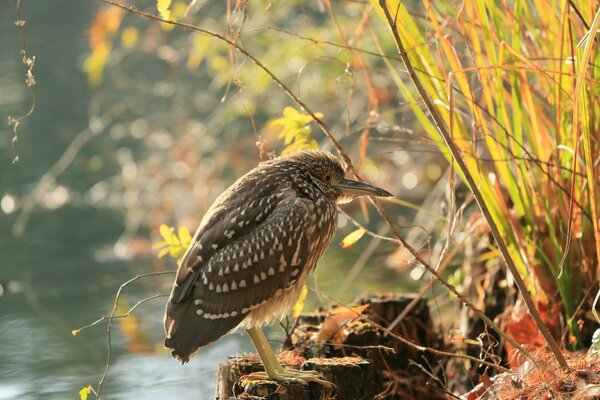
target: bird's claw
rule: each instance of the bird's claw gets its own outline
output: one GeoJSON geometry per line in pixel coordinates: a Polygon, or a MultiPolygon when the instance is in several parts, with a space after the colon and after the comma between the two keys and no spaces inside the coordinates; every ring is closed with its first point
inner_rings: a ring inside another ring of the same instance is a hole
{"type": "Polygon", "coordinates": [[[292,382],[306,385],[310,382],[314,382],[328,388],[335,388],[334,384],[320,378],[319,372],[312,370],[304,371],[284,368],[279,371],[273,371],[269,374],[266,372],[256,372],[241,377],[241,379],[248,380],[271,380],[279,382],[292,382]]]}

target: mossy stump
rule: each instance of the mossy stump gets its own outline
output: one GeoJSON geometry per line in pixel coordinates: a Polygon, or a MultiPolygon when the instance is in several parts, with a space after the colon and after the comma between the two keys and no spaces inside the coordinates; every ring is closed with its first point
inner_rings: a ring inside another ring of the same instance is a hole
{"type": "Polygon", "coordinates": [[[221,400],[239,399],[266,400],[312,400],[335,399],[350,399],[363,400],[372,399],[375,394],[381,391],[381,383],[375,380],[376,376],[372,362],[358,357],[326,358],[315,358],[303,361],[295,352],[284,353],[280,358],[282,365],[303,370],[314,370],[319,372],[323,379],[335,384],[335,388],[328,388],[316,383],[303,384],[297,383],[280,383],[272,381],[245,379],[244,375],[264,370],[256,355],[246,355],[233,358],[219,365],[216,399],[221,400]]]}
{"type": "Polygon", "coordinates": [[[255,381],[241,378],[245,375],[264,370],[257,355],[245,355],[233,358],[219,365],[216,400],[244,399],[287,400],[319,400],[336,399],[341,400],[384,399],[445,399],[444,393],[436,389],[431,377],[426,371],[428,366],[437,366],[439,361],[429,353],[422,351],[423,347],[442,348],[443,344],[439,334],[434,330],[426,300],[392,294],[360,297],[353,307],[338,307],[300,316],[295,325],[287,330],[283,351],[278,357],[282,365],[290,368],[319,371],[324,379],[336,385],[334,390],[312,383],[305,385],[296,383],[280,384],[270,381],[255,381]],[[406,309],[405,318],[393,328],[391,334],[381,328],[389,326],[406,309]],[[414,344],[409,345],[393,336],[398,335],[414,344]]]}

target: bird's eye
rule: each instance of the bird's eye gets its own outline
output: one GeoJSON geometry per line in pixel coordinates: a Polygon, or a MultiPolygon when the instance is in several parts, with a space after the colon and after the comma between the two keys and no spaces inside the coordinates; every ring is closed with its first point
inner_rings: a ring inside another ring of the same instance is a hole
{"type": "Polygon", "coordinates": [[[324,177],[324,181],[326,182],[330,182],[332,179],[332,175],[330,174],[326,174],[324,177]]]}

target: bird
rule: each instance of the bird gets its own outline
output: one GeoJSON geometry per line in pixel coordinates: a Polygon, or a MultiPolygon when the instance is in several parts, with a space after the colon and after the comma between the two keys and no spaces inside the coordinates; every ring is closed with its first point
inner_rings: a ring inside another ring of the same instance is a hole
{"type": "Polygon", "coordinates": [[[327,384],[315,371],[302,371],[283,368],[278,361],[261,328],[285,317],[298,300],[304,283],[331,242],[337,227],[338,213],[337,204],[345,203],[359,196],[392,197],[391,193],[374,185],[346,178],[344,168],[338,159],[329,152],[314,150],[302,150],[264,161],[239,179],[218,197],[203,217],[179,265],[164,316],[165,336],[164,345],[181,364],[185,364],[197,350],[241,326],[246,330],[260,357],[266,371],[253,374],[253,378],[280,381],[315,382],[327,384]]]}

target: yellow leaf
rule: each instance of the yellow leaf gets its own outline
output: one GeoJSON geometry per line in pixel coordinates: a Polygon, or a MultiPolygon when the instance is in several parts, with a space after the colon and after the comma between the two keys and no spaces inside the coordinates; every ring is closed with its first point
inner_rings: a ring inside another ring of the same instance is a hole
{"type": "Polygon", "coordinates": [[[123,31],[121,35],[121,45],[126,49],[131,49],[137,44],[139,35],[137,29],[133,27],[128,27],[123,30],[123,31]]]}
{"type": "Polygon", "coordinates": [[[300,295],[298,300],[294,306],[292,314],[293,318],[298,318],[298,317],[301,313],[304,307],[306,298],[307,297],[308,289],[306,285],[305,284],[302,288],[300,295]]]}
{"type": "Polygon", "coordinates": [[[88,80],[91,86],[98,86],[102,81],[103,71],[106,65],[112,49],[112,38],[117,31],[121,23],[123,11],[115,7],[110,8],[103,8],[98,11],[90,27],[89,39],[91,52],[84,62],[84,69],[88,76],[88,80]]]}
{"type": "Polygon", "coordinates": [[[312,139],[313,140],[309,140],[311,141],[307,143],[307,147],[305,148],[317,150],[319,149],[319,146],[316,140],[312,139]]]}
{"type": "Polygon", "coordinates": [[[290,106],[288,106],[284,108],[283,114],[285,118],[292,119],[297,118],[299,114],[299,112],[292,107],[290,106]]]}
{"type": "Polygon", "coordinates": [[[165,224],[161,224],[159,228],[159,231],[161,235],[164,239],[167,244],[169,244],[173,243],[173,238],[175,235],[172,228],[165,224]]]}
{"type": "Polygon", "coordinates": [[[298,129],[290,129],[288,128],[281,133],[284,134],[285,134],[284,142],[287,146],[288,145],[298,136],[298,129]]]}
{"type": "MultiPolygon", "coordinates": [[[[310,115],[301,113],[292,107],[287,106],[283,111],[283,116],[270,121],[269,125],[280,128],[278,135],[279,138],[283,138],[283,141],[286,146],[282,152],[284,154],[305,149],[318,149],[318,143],[311,137],[312,129],[309,124],[315,119],[310,115]]],[[[315,113],[315,117],[322,118],[323,113],[315,113]]]]}
{"type": "Polygon", "coordinates": [[[361,228],[354,231],[349,234],[342,240],[341,245],[344,249],[348,248],[355,244],[358,240],[360,240],[365,233],[366,231],[361,228]]]}
{"type": "Polygon", "coordinates": [[[176,258],[180,256],[181,252],[181,248],[178,246],[170,246],[172,247],[168,248],[170,256],[174,258],[176,258]]]}
{"type": "Polygon", "coordinates": [[[88,57],[84,62],[83,67],[88,76],[88,80],[91,86],[97,86],[102,83],[103,72],[111,52],[112,47],[111,43],[107,41],[104,41],[97,44],[88,57]]]}
{"type": "Polygon", "coordinates": [[[189,54],[187,62],[187,68],[191,70],[198,68],[208,52],[209,44],[208,37],[203,35],[197,34],[194,38],[192,47],[189,54]]]}
{"type": "Polygon", "coordinates": [[[160,15],[163,19],[171,19],[171,12],[170,8],[171,4],[171,0],[157,0],[157,9],[160,15]]]}
{"type": "Polygon", "coordinates": [[[174,258],[179,259],[185,252],[192,240],[192,237],[188,229],[184,226],[179,226],[177,233],[175,233],[174,229],[164,224],[160,224],[159,231],[164,240],[153,245],[152,248],[154,250],[162,248],[157,256],[160,258],[169,253],[174,258]]]}
{"type": "Polygon", "coordinates": [[[188,8],[188,4],[185,3],[187,2],[181,1],[177,1],[171,6],[172,12],[172,16],[173,20],[177,21],[184,17],[188,8]]]}
{"type": "Polygon", "coordinates": [[[158,258],[162,258],[162,257],[170,252],[170,247],[166,247],[164,248],[159,252],[158,257],[158,258]]]}
{"type": "Polygon", "coordinates": [[[161,242],[154,243],[151,248],[154,250],[170,245],[165,241],[159,241],[161,242]]]}
{"type": "Polygon", "coordinates": [[[91,385],[88,385],[80,390],[79,392],[80,400],[87,400],[89,394],[91,393],[92,389],[91,385]]]}
{"type": "Polygon", "coordinates": [[[183,247],[187,248],[191,242],[192,238],[189,230],[184,226],[180,226],[178,230],[178,234],[181,245],[183,247]]]}

